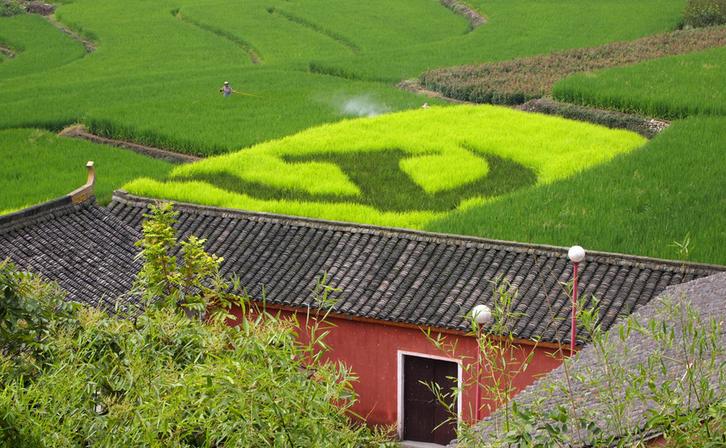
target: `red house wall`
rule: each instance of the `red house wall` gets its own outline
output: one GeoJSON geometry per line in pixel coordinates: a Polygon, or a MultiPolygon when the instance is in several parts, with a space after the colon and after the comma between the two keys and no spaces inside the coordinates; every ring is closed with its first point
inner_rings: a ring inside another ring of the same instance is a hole
{"type": "MultiPolygon", "coordinates": [[[[447,342],[456,344],[455,356],[437,349],[420,328],[391,324],[380,321],[355,320],[338,316],[326,318],[333,326],[325,341],[332,348],[327,358],[334,361],[341,361],[351,368],[359,379],[353,386],[359,397],[359,401],[354,408],[355,412],[364,417],[370,425],[394,425],[398,423],[399,352],[405,352],[454,359],[462,362],[462,367],[476,362],[477,346],[475,337],[453,333],[444,334],[447,342]]],[[[519,391],[561,363],[557,356],[553,356],[554,348],[536,347],[534,356],[526,371],[515,378],[514,385],[519,391]]],[[[469,421],[473,420],[476,393],[474,386],[464,388],[462,399],[462,417],[469,421]]],[[[533,349],[532,345],[520,342],[518,356],[520,362],[533,349]]],[[[305,312],[297,312],[298,322],[305,323],[305,312]]],[[[472,383],[466,373],[463,368],[463,384],[472,383]]],[[[485,417],[489,412],[484,408],[479,417],[485,417]]],[[[487,393],[482,391],[482,403],[487,393]]],[[[286,315],[293,314],[288,311],[282,311],[286,315]]],[[[300,336],[306,340],[303,331],[300,336]]]]}

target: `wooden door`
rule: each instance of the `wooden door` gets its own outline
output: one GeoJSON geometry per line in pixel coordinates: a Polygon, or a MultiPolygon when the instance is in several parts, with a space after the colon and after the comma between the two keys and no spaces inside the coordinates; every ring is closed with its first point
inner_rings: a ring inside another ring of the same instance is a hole
{"type": "MultiPolygon", "coordinates": [[[[442,424],[451,416],[442,404],[438,402],[429,388],[421,382],[438,384],[443,392],[450,396],[452,388],[457,386],[458,367],[456,363],[446,361],[406,355],[403,360],[404,368],[403,385],[404,389],[403,398],[403,432],[404,440],[427,442],[445,445],[456,437],[456,422],[452,421],[442,424]]],[[[457,408],[456,397],[451,397],[455,409],[457,408]]]]}

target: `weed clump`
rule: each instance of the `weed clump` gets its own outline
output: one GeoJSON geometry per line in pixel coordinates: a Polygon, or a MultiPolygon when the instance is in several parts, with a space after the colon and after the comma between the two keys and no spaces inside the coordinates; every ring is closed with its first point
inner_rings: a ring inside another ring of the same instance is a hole
{"type": "Polygon", "coordinates": [[[692,27],[702,27],[726,24],[726,0],[689,0],[684,13],[684,25],[692,27]]]}
{"type": "Polygon", "coordinates": [[[0,17],[8,17],[17,15],[25,13],[25,10],[21,4],[15,0],[0,0],[0,17]]]}

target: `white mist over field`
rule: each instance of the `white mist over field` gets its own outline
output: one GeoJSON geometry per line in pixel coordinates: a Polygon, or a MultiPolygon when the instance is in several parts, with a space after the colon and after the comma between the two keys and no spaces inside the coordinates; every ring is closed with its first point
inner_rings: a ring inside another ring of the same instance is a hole
{"type": "Polygon", "coordinates": [[[390,111],[389,107],[375,100],[367,95],[362,95],[342,100],[340,107],[342,114],[363,117],[369,117],[379,115],[390,111]]]}

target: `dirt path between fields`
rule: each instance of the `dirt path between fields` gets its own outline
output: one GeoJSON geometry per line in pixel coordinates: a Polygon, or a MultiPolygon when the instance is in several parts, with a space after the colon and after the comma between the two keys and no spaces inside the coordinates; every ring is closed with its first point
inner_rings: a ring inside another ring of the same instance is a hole
{"type": "Polygon", "coordinates": [[[470,30],[473,30],[482,25],[487,23],[487,18],[469,6],[457,0],[439,0],[442,5],[456,14],[463,16],[470,22],[470,30]]]}
{"type": "Polygon", "coordinates": [[[5,56],[9,58],[13,58],[17,55],[16,54],[13,50],[8,47],[7,47],[0,45],[0,53],[5,56]]]}
{"type": "Polygon", "coordinates": [[[477,104],[472,102],[447,97],[440,93],[432,90],[427,89],[419,83],[417,79],[410,79],[399,82],[396,86],[400,89],[413,93],[431,98],[440,99],[450,103],[459,104],[477,104]]]}
{"type": "Polygon", "coordinates": [[[85,38],[76,32],[67,27],[57,20],[54,16],[50,15],[51,16],[44,16],[47,21],[53,26],[73,39],[79,42],[83,45],[86,52],[91,53],[97,49],[95,43],[85,38]]]}
{"type": "MultiPolygon", "coordinates": [[[[646,138],[651,139],[670,125],[669,121],[662,120],[624,113],[619,111],[588,107],[569,103],[559,102],[547,97],[528,101],[523,104],[506,106],[520,111],[547,114],[600,125],[616,129],[625,129],[638,133],[646,138]]],[[[482,103],[470,102],[447,97],[438,92],[426,89],[415,79],[403,81],[396,86],[400,89],[431,98],[435,98],[455,104],[464,104],[481,105],[482,103]]]]}
{"type": "Polygon", "coordinates": [[[75,124],[64,129],[58,133],[59,136],[83,139],[95,143],[108,145],[130,150],[140,154],[167,161],[174,163],[188,163],[201,160],[201,157],[179,153],[169,150],[157,148],[126,141],[113,139],[100,136],[90,133],[82,124],[75,124]]]}

